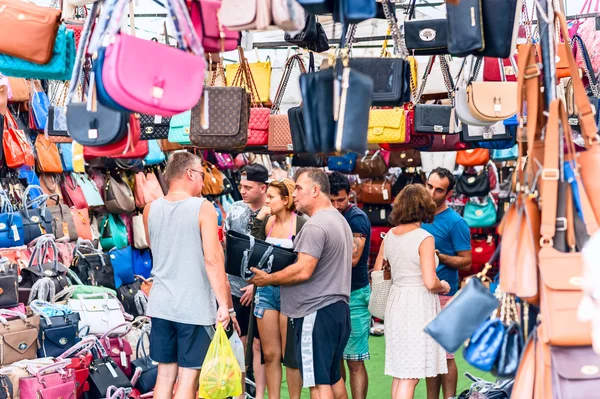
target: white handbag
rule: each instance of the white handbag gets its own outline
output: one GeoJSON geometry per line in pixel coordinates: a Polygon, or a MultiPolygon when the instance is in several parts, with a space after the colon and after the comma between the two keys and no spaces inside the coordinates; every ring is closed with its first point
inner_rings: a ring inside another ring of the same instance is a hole
{"type": "MultiPolygon", "coordinates": [[[[286,113],[289,108],[297,106],[302,103],[302,97],[300,89],[299,80],[301,73],[300,68],[292,68],[286,89],[279,108],[281,113],[286,113]]],[[[277,58],[271,61],[271,63],[270,96],[271,101],[274,102],[277,91],[283,75],[283,71],[288,57],[285,59],[277,58]]]]}
{"type": "Polygon", "coordinates": [[[456,165],[456,161],[457,151],[451,151],[449,152],[421,152],[421,156],[422,170],[427,174],[437,167],[442,167],[447,169],[451,171],[454,171],[456,165]]]}
{"type": "MultiPolygon", "coordinates": [[[[124,313],[121,305],[117,299],[106,294],[100,299],[93,299],[99,296],[91,294],[90,298],[72,299],[68,299],[68,307],[73,311],[79,313],[80,317],[80,327],[89,326],[89,334],[94,334],[101,335],[113,328],[125,323],[124,313]]],[[[114,333],[119,334],[127,333],[127,326],[125,325],[120,328],[115,330],[114,333]]]]}
{"type": "MultiPolygon", "coordinates": [[[[423,94],[439,94],[448,92],[445,85],[441,66],[438,58],[441,56],[437,56],[436,61],[433,66],[430,74],[428,75],[426,84],[424,89],[423,94]]],[[[429,57],[418,57],[418,69],[417,73],[418,79],[418,87],[422,87],[423,75],[427,68],[429,57]]],[[[456,77],[460,71],[462,63],[462,59],[453,57],[451,61],[447,61],[449,68],[451,77],[456,77]]]]}
{"type": "Polygon", "coordinates": [[[134,243],[134,247],[137,249],[145,249],[149,248],[146,238],[144,223],[142,214],[139,214],[132,217],[132,224],[134,243]]]}
{"type": "Polygon", "coordinates": [[[372,316],[383,320],[385,317],[385,313],[389,294],[392,284],[391,272],[389,263],[384,259],[384,265],[382,270],[372,271],[371,275],[372,281],[372,291],[369,302],[368,309],[372,316]]]}
{"type": "Polygon", "coordinates": [[[281,29],[294,35],[305,27],[305,15],[304,8],[295,0],[272,0],[272,10],[273,22],[281,29]]]}
{"type": "Polygon", "coordinates": [[[233,31],[252,30],[263,30],[267,28],[271,25],[271,0],[222,0],[221,10],[227,10],[227,12],[220,13],[220,21],[222,25],[233,31]]]}

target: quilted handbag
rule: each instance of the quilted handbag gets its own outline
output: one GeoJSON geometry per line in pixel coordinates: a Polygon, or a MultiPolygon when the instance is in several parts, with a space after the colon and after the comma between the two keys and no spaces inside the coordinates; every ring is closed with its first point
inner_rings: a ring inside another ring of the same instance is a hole
{"type": "Polygon", "coordinates": [[[246,30],[262,30],[267,28],[271,23],[271,0],[253,0],[249,1],[241,0],[224,0],[222,8],[228,11],[220,15],[220,22],[231,30],[239,31],[246,30]]]}
{"type": "Polygon", "coordinates": [[[131,187],[126,183],[125,183],[121,177],[113,177],[112,175],[108,175],[105,182],[104,192],[105,200],[105,205],[108,211],[115,214],[134,212],[135,208],[135,199],[131,187]]]}
{"type": "Polygon", "coordinates": [[[153,115],[141,114],[140,117],[141,133],[140,140],[152,140],[167,139],[168,137],[171,117],[165,117],[158,115],[153,115]]]}
{"type": "MultiPolygon", "coordinates": [[[[271,69],[271,65],[270,61],[262,62],[248,63],[243,54],[243,49],[241,52],[240,60],[244,60],[243,64],[248,66],[247,74],[249,74],[254,82],[255,90],[249,86],[249,76],[242,79],[235,79],[240,69],[240,64],[228,64],[225,71],[227,80],[227,86],[242,86],[247,87],[248,91],[255,91],[256,102],[267,102],[269,99],[270,91],[271,69]]],[[[265,0],[257,0],[261,2],[265,0]]],[[[243,70],[241,74],[245,74],[243,70]]],[[[239,46],[237,51],[240,51],[239,46]]]]}
{"type": "Polygon", "coordinates": [[[410,68],[407,61],[401,58],[350,58],[350,67],[354,70],[358,71],[372,78],[373,82],[373,89],[372,106],[400,106],[405,103],[410,101],[410,68]]]}
{"type": "Polygon", "coordinates": [[[415,134],[448,134],[450,130],[451,119],[453,106],[437,104],[416,104],[414,111],[414,130],[415,134]]]}
{"type": "Polygon", "coordinates": [[[248,137],[247,146],[264,146],[268,145],[269,117],[271,112],[269,108],[263,107],[250,108],[250,117],[248,125],[248,137]]]}
{"type": "Polygon", "coordinates": [[[390,143],[403,143],[407,141],[406,133],[404,109],[399,107],[391,109],[371,109],[369,113],[368,144],[390,143]]]}
{"type": "Polygon", "coordinates": [[[89,213],[87,208],[81,209],[71,208],[70,210],[72,218],[76,231],[78,237],[82,239],[88,240],[92,240],[93,238],[90,221],[89,213]]]}
{"type": "Polygon", "coordinates": [[[128,245],[128,239],[127,230],[123,221],[118,215],[106,214],[102,220],[100,227],[100,244],[105,251],[108,251],[114,248],[122,249],[128,245]]]}
{"type": "Polygon", "coordinates": [[[104,206],[104,202],[96,184],[91,180],[87,174],[83,173],[74,173],[70,176],[74,176],[76,181],[78,185],[81,189],[88,205],[88,207],[99,207],[104,206]]]}
{"type": "Polygon", "coordinates": [[[144,165],[150,165],[148,166],[157,165],[163,163],[166,159],[165,153],[161,150],[159,142],[156,140],[148,140],[148,155],[144,159],[144,165]]]}
{"type": "Polygon", "coordinates": [[[488,163],[490,158],[490,154],[488,149],[478,148],[476,149],[471,149],[460,151],[457,153],[456,163],[460,165],[467,166],[475,166],[484,165],[488,163]]]}
{"type": "Polygon", "coordinates": [[[241,150],[246,146],[248,138],[248,123],[250,110],[248,96],[242,87],[205,87],[203,99],[192,110],[192,115],[190,127],[190,139],[194,146],[203,149],[219,150],[224,151],[241,150]],[[203,123],[202,110],[208,108],[208,121],[203,123]]]}
{"type": "Polygon", "coordinates": [[[332,156],[328,157],[327,166],[330,171],[335,171],[349,174],[353,172],[355,168],[357,160],[357,153],[349,153],[342,156],[332,156]]]}
{"type": "MultiPolygon", "coordinates": [[[[73,70],[76,52],[73,30],[69,30],[61,24],[55,37],[54,44],[49,47],[52,49],[51,58],[48,62],[42,64],[32,61],[8,55],[3,52],[0,55],[0,67],[3,73],[11,76],[30,79],[57,80],[70,80],[73,70]]],[[[35,40],[45,41],[40,38],[35,40]]]]}
{"type": "Polygon", "coordinates": [[[488,197],[483,201],[477,202],[472,199],[466,203],[463,216],[470,228],[484,228],[493,227],[497,221],[497,212],[492,198],[488,197]]]}
{"type": "Polygon", "coordinates": [[[125,284],[132,284],[135,280],[133,268],[133,255],[131,246],[127,246],[120,249],[114,248],[109,251],[109,254],[114,271],[115,283],[115,287],[118,288],[125,284]]]}
{"type": "Polygon", "coordinates": [[[294,66],[297,65],[301,73],[305,73],[306,70],[301,56],[296,55],[289,58],[285,65],[281,80],[276,92],[271,113],[269,117],[268,150],[276,152],[289,152],[294,150],[291,130],[289,118],[288,114],[279,114],[282,101],[294,66]]]}
{"type": "Polygon", "coordinates": [[[498,319],[490,319],[480,325],[473,334],[464,349],[463,354],[467,362],[481,370],[488,372],[492,370],[500,351],[505,334],[505,328],[502,322],[498,319]]]}
{"type": "MultiPolygon", "coordinates": [[[[185,145],[190,145],[191,143],[190,139],[191,121],[191,112],[192,111],[188,110],[173,116],[170,121],[168,136],[168,141],[174,143],[185,145]]],[[[206,95],[206,88],[205,90],[205,97],[206,95]]]]}
{"type": "Polygon", "coordinates": [[[57,357],[76,344],[79,340],[78,334],[79,314],[73,313],[71,309],[63,305],[56,305],[45,301],[37,300],[33,300],[29,305],[33,313],[40,317],[40,328],[38,338],[40,345],[38,352],[38,357],[57,357]]]}
{"type": "Polygon", "coordinates": [[[240,33],[236,31],[232,31],[221,25],[218,16],[221,9],[222,0],[191,0],[188,4],[191,20],[199,39],[202,43],[205,52],[210,53],[216,53],[236,50],[240,37],[240,33]]]}

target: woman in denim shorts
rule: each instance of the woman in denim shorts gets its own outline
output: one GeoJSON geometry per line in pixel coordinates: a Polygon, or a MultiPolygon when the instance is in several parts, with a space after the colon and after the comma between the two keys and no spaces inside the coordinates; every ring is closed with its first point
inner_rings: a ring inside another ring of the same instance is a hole
{"type": "MultiPolygon", "coordinates": [[[[290,324],[285,316],[280,313],[280,286],[266,286],[257,288],[257,292],[255,300],[255,315],[257,319],[265,361],[269,398],[279,399],[282,379],[282,371],[281,367],[282,359],[286,369],[286,375],[291,399],[300,399],[302,383],[295,356],[294,339],[288,341],[290,324]]],[[[293,239],[305,223],[305,219],[296,215],[292,195],[296,185],[291,179],[280,179],[269,183],[265,205],[258,214],[251,233],[255,237],[285,248],[293,248],[293,239]]]]}

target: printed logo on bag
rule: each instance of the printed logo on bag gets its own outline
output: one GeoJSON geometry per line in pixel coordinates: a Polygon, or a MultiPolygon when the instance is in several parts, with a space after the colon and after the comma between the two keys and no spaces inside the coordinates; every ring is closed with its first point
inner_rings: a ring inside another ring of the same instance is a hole
{"type": "Polygon", "coordinates": [[[467,180],[468,184],[469,182],[470,184],[475,182],[476,178],[474,177],[469,177],[467,180]]]}
{"type": "Polygon", "coordinates": [[[110,255],[111,259],[115,259],[117,257],[113,254],[110,255]]]}
{"type": "Polygon", "coordinates": [[[475,247],[475,252],[479,253],[482,252],[483,252],[483,248],[479,247],[477,247],[476,249],[475,247]]]}
{"type": "Polygon", "coordinates": [[[424,29],[419,32],[419,36],[421,40],[429,42],[434,40],[436,37],[436,32],[435,30],[430,28],[425,28],[427,29],[424,29]]]}
{"type": "Polygon", "coordinates": [[[434,128],[434,132],[443,132],[443,126],[438,125],[434,125],[433,130],[434,128]]]}
{"type": "Polygon", "coordinates": [[[45,272],[44,270],[44,275],[51,277],[54,276],[54,272],[51,270],[46,270],[45,272]]]}
{"type": "Polygon", "coordinates": [[[572,118],[568,118],[568,124],[571,126],[575,126],[579,124],[578,118],[576,117],[570,117],[572,118]]]}
{"type": "Polygon", "coordinates": [[[293,151],[293,144],[288,144],[287,146],[287,150],[289,151],[293,151]]]}
{"type": "Polygon", "coordinates": [[[32,222],[38,223],[40,220],[40,218],[36,216],[32,216],[31,219],[32,222]]]}
{"type": "Polygon", "coordinates": [[[112,348],[112,352],[116,355],[118,355],[120,352],[121,351],[117,348],[112,348]]]}
{"type": "Polygon", "coordinates": [[[66,345],[68,341],[66,337],[63,337],[59,339],[59,343],[62,345],[66,345]]]}
{"type": "Polygon", "coordinates": [[[401,158],[405,158],[406,156],[406,154],[405,153],[401,153],[400,156],[401,158]]]}
{"type": "Polygon", "coordinates": [[[6,224],[2,223],[0,223],[0,229],[5,229],[7,227],[6,224]]]}
{"type": "Polygon", "coordinates": [[[483,210],[476,210],[475,213],[475,215],[480,216],[484,215],[483,214],[483,210]]]}
{"type": "Polygon", "coordinates": [[[583,284],[583,277],[579,276],[577,276],[569,279],[569,284],[579,287],[580,286],[583,284]]]}
{"type": "Polygon", "coordinates": [[[19,350],[24,351],[28,348],[28,344],[24,342],[20,342],[22,343],[19,343],[18,348],[19,350]]]}
{"type": "Polygon", "coordinates": [[[600,370],[597,366],[593,365],[586,365],[581,368],[581,373],[585,375],[594,375],[599,373],[600,371],[600,370]]]}
{"type": "Polygon", "coordinates": [[[152,134],[154,129],[152,126],[147,127],[145,129],[145,133],[148,134],[152,134]]]}

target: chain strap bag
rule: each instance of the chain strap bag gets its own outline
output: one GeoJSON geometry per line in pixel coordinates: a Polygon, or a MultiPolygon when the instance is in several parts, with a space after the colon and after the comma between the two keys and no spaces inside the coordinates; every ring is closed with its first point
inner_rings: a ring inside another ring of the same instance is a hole
{"type": "MultiPolygon", "coordinates": [[[[518,92],[517,87],[517,82],[509,82],[505,81],[499,82],[477,82],[471,80],[467,86],[466,90],[469,108],[473,116],[481,120],[493,122],[502,121],[508,119],[517,113],[518,92]]],[[[475,69],[479,69],[483,58],[477,59],[475,69]]]]}
{"type": "Polygon", "coordinates": [[[448,54],[448,23],[446,19],[437,19],[415,20],[416,0],[412,0],[407,14],[409,19],[404,22],[404,34],[406,47],[411,54],[418,56],[430,56],[435,55],[448,54]]]}
{"type": "MultiPolygon", "coordinates": [[[[453,117],[453,108],[451,105],[433,104],[423,104],[419,103],[436,58],[434,55],[430,59],[415,101],[414,112],[414,134],[439,135],[449,135],[453,117]]],[[[440,62],[444,78],[444,81],[448,95],[448,98],[453,99],[452,89],[453,85],[450,75],[446,59],[444,56],[440,56],[440,62]]]]}

